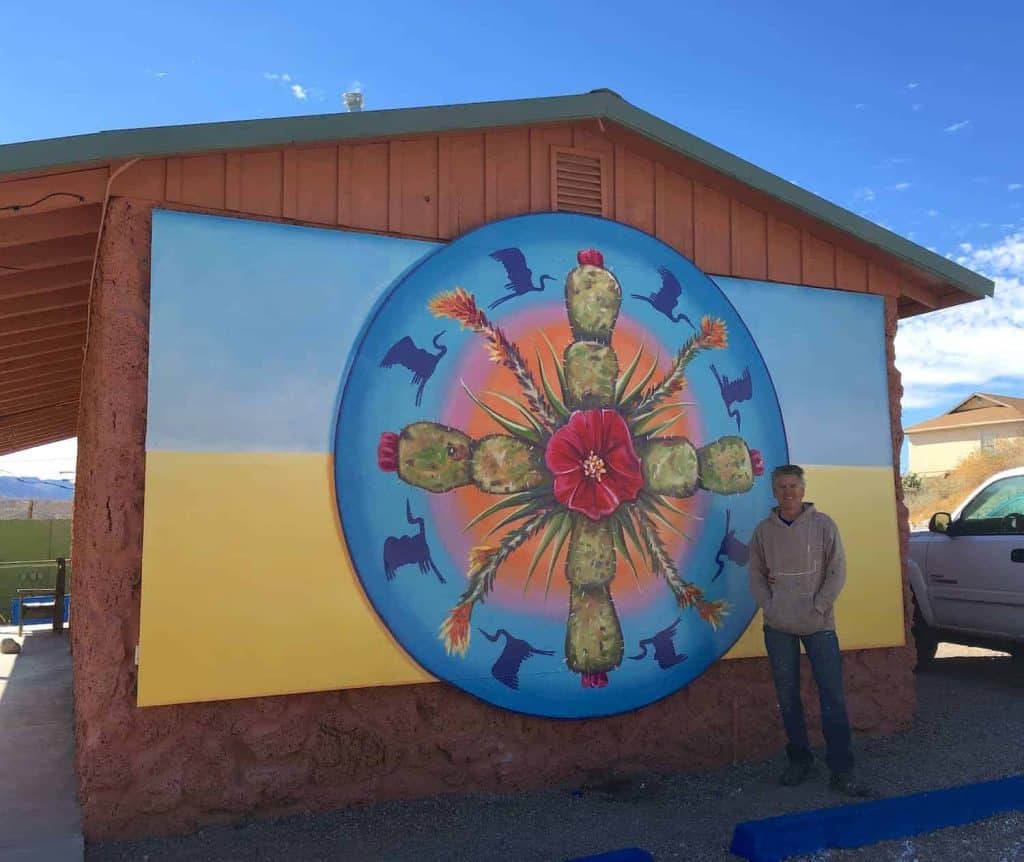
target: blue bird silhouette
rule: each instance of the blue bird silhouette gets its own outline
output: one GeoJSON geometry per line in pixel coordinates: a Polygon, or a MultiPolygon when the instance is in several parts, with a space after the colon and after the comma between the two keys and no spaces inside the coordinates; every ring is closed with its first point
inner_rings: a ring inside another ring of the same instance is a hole
{"type": "Polygon", "coordinates": [[[500,628],[492,635],[481,628],[480,633],[492,642],[497,642],[502,635],[506,640],[504,649],[492,668],[492,674],[494,678],[511,689],[518,690],[519,685],[518,674],[523,662],[534,655],[554,655],[554,651],[540,650],[533,647],[526,641],[514,637],[504,629],[500,628]]]}
{"type": "Polygon", "coordinates": [[[731,510],[727,508],[725,531],[715,558],[717,566],[716,572],[711,581],[716,580],[723,572],[726,558],[740,566],[747,566],[750,556],[749,545],[738,539],[734,530],[730,528],[731,510]]]}
{"type": "Polygon", "coordinates": [[[423,574],[432,570],[441,584],[447,583],[432,559],[425,533],[425,522],[423,518],[413,516],[410,503],[407,498],[406,510],[408,523],[418,526],[418,533],[412,535],[388,536],[383,545],[383,562],[386,578],[389,582],[395,579],[398,568],[415,563],[423,574]]]}
{"type": "Polygon", "coordinates": [[[682,288],[677,278],[665,266],[660,266],[657,270],[661,277],[662,285],[660,289],[648,295],[631,294],[631,297],[647,302],[674,323],[683,320],[696,332],[696,328],[690,319],[683,313],[673,314],[682,293],[682,288]]]}
{"type": "Polygon", "coordinates": [[[735,419],[739,433],[742,419],[738,410],[732,405],[750,400],[753,395],[753,386],[749,366],[745,367],[742,376],[735,380],[731,380],[727,377],[719,374],[713,363],[710,368],[718,384],[722,400],[726,407],[728,415],[735,419]]]}
{"type": "Polygon", "coordinates": [[[418,347],[409,336],[404,336],[389,349],[380,364],[381,368],[390,368],[397,363],[413,373],[412,383],[418,386],[415,402],[418,407],[420,405],[425,385],[432,375],[439,361],[448,349],[437,341],[444,335],[443,331],[435,336],[432,343],[439,352],[435,354],[418,347]]]}
{"type": "Polygon", "coordinates": [[[493,309],[504,302],[530,292],[539,292],[544,290],[544,284],[545,280],[557,281],[554,277],[547,275],[540,275],[539,286],[534,286],[532,270],[528,268],[524,254],[520,249],[512,247],[494,251],[488,256],[504,265],[509,282],[503,287],[512,292],[508,295],[501,297],[490,304],[488,308],[493,309]]]}
{"type": "Polygon", "coordinates": [[[641,660],[647,656],[647,646],[652,645],[654,649],[654,659],[662,670],[666,670],[687,659],[687,654],[677,654],[673,639],[680,621],[681,617],[677,617],[675,621],[668,627],[658,632],[652,637],[641,640],[638,645],[641,650],[640,655],[630,656],[631,660],[641,660]]]}

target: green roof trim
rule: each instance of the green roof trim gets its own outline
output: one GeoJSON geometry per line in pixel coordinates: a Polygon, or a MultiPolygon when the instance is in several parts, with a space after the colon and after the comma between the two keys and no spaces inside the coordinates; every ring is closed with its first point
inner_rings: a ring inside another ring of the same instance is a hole
{"type": "Polygon", "coordinates": [[[0,175],[136,158],[310,143],[328,140],[382,138],[420,134],[602,118],[629,129],[820,220],[977,297],[994,295],[994,282],[670,124],[630,104],[608,89],[578,95],[412,108],[120,130],[44,140],[0,145],[0,175]]]}

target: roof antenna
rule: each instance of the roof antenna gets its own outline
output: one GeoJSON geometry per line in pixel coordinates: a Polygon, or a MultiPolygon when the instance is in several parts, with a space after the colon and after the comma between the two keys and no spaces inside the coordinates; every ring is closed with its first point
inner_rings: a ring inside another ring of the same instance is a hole
{"type": "Polygon", "coordinates": [[[353,83],[352,89],[343,93],[342,97],[349,112],[358,112],[362,110],[364,101],[361,84],[358,81],[353,83]]]}

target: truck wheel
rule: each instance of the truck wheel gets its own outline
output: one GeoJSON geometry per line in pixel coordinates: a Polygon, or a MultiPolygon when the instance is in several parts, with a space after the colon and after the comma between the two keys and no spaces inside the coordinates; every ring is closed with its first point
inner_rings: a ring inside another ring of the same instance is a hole
{"type": "Polygon", "coordinates": [[[920,670],[926,668],[934,658],[937,650],[938,640],[936,632],[926,622],[914,597],[914,606],[913,621],[911,630],[915,643],[917,660],[915,670],[920,670]]]}

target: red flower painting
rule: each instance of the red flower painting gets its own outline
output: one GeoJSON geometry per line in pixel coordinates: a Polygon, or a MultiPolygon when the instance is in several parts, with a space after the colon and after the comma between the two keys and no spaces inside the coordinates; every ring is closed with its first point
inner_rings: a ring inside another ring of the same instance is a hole
{"type": "Polygon", "coordinates": [[[553,492],[556,499],[571,510],[580,512],[595,522],[614,513],[620,504],[636,500],[643,485],[640,459],[636,453],[627,423],[618,412],[609,408],[573,412],[566,424],[551,436],[545,451],[545,461],[554,478],[553,492]]]}

